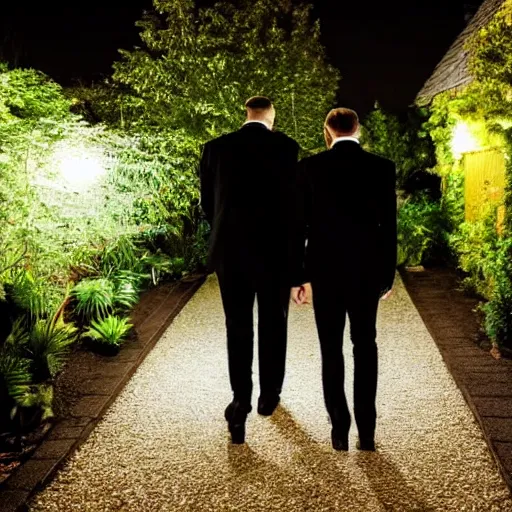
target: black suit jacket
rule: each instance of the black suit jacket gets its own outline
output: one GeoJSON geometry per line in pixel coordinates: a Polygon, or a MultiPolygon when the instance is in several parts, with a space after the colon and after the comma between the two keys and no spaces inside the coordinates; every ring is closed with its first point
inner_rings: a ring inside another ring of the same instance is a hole
{"type": "Polygon", "coordinates": [[[200,164],[201,198],[202,208],[212,229],[209,243],[208,266],[210,271],[219,270],[228,266],[252,274],[270,270],[281,275],[290,282],[291,256],[291,228],[299,146],[295,141],[282,133],[270,131],[261,123],[247,123],[239,130],[211,141],[205,145],[200,164]]]}
{"type": "Polygon", "coordinates": [[[296,286],[308,281],[324,278],[332,280],[339,277],[358,286],[363,282],[372,283],[383,293],[392,287],[396,267],[397,235],[396,217],[397,213],[395,188],[396,168],[393,162],[365,151],[356,141],[339,141],[329,150],[300,161],[297,197],[296,251],[297,256],[293,273],[296,286]]]}

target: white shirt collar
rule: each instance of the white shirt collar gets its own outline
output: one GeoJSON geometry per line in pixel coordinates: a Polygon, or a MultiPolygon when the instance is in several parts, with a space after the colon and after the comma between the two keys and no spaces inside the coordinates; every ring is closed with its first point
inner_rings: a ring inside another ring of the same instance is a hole
{"type": "Polygon", "coordinates": [[[334,139],[331,145],[331,148],[337,143],[341,141],[351,141],[360,144],[360,143],[359,139],[353,136],[342,136],[334,139]]]}
{"type": "Polygon", "coordinates": [[[266,123],[262,121],[258,120],[249,120],[243,123],[243,125],[244,125],[252,123],[259,123],[266,127],[268,129],[270,129],[266,123]]]}

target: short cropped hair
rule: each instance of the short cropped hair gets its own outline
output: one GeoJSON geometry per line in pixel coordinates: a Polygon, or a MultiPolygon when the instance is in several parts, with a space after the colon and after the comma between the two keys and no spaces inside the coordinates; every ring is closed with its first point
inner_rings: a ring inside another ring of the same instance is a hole
{"type": "Polygon", "coordinates": [[[325,127],[328,127],[336,133],[354,133],[359,126],[359,119],[356,112],[347,108],[337,108],[330,111],[325,121],[325,127]]]}
{"type": "Polygon", "coordinates": [[[262,96],[254,96],[247,100],[245,104],[246,109],[256,111],[264,111],[272,109],[272,103],[270,99],[266,97],[262,96]]]}

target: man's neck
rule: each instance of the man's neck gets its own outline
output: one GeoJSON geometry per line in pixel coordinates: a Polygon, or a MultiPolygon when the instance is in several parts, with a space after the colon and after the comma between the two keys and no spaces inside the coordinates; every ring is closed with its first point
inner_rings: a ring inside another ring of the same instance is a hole
{"type": "Polygon", "coordinates": [[[269,122],[268,122],[264,120],[248,119],[245,123],[244,121],[244,125],[252,123],[259,123],[263,125],[268,129],[271,130],[272,128],[269,122]]]}
{"type": "Polygon", "coordinates": [[[339,136],[337,137],[332,141],[331,148],[336,144],[339,142],[346,141],[357,142],[355,143],[360,144],[360,142],[358,138],[353,135],[349,135],[351,136],[339,136]]]}

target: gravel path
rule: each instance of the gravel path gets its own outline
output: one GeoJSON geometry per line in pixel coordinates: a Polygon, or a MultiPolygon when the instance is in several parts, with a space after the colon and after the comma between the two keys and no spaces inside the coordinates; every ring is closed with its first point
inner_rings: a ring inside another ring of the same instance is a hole
{"type": "MultiPolygon", "coordinates": [[[[211,276],[173,323],[92,434],[45,490],[33,499],[30,510],[38,511],[244,511],[355,511],[479,511],[512,511],[512,498],[495,465],[476,422],[446,368],[437,349],[399,280],[393,298],[381,305],[379,316],[379,348],[380,356],[377,439],[378,453],[366,453],[355,451],[356,431],[352,428],[349,453],[334,452],[330,445],[330,430],[322,398],[319,349],[311,307],[291,307],[288,365],[281,405],[272,418],[259,417],[255,412],[248,417],[246,446],[231,446],[222,412],[230,400],[222,309],[216,279],[211,276]]],[[[352,364],[350,340],[346,339],[348,397],[352,404],[352,364]]],[[[256,378],[254,404],[258,391],[256,378]]]]}

